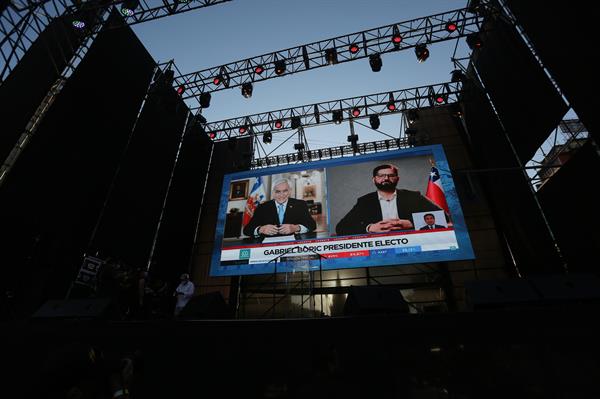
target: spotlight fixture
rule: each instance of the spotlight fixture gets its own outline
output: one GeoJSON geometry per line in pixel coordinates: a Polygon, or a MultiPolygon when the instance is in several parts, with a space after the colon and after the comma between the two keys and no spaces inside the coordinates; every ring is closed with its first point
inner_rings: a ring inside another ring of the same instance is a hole
{"type": "Polygon", "coordinates": [[[352,116],[354,117],[358,117],[360,114],[360,109],[358,107],[354,107],[352,110],[352,116]]]}
{"type": "Polygon", "coordinates": [[[466,41],[470,49],[473,50],[480,48],[483,46],[483,42],[481,39],[481,37],[478,32],[475,32],[470,34],[466,36],[466,41]]]}
{"type": "Polygon", "coordinates": [[[264,133],[262,139],[263,143],[268,144],[272,142],[272,133],[268,131],[264,133]]]}
{"type": "Polygon", "coordinates": [[[275,73],[278,75],[282,75],[286,70],[286,64],[284,60],[279,60],[274,62],[275,69],[275,73]]]}
{"type": "Polygon", "coordinates": [[[216,133],[214,132],[209,132],[208,135],[210,139],[215,139],[216,137],[216,133]]]}
{"type": "Polygon", "coordinates": [[[84,21],[75,19],[72,22],[72,26],[77,29],[80,30],[84,29],[86,25],[84,21]]]}
{"type": "Polygon", "coordinates": [[[342,110],[335,110],[333,111],[332,112],[332,120],[333,120],[335,124],[341,124],[343,120],[343,114],[342,110]]]}
{"type": "Polygon", "coordinates": [[[409,123],[410,125],[420,119],[417,111],[413,109],[410,110],[409,109],[406,115],[409,123]]]}
{"type": "Polygon", "coordinates": [[[465,76],[463,72],[461,70],[457,69],[451,72],[451,82],[455,83],[457,82],[461,82],[465,80],[465,76]]]}
{"type": "Polygon", "coordinates": [[[330,48],[325,50],[325,59],[328,65],[331,65],[339,63],[338,62],[337,56],[337,52],[335,48],[330,48]]]}
{"type": "Polygon", "coordinates": [[[356,43],[355,45],[354,43],[350,45],[349,48],[350,53],[355,54],[360,50],[360,48],[356,43]]]}
{"type": "Polygon", "coordinates": [[[281,129],[283,127],[283,123],[282,120],[279,119],[275,121],[274,126],[277,129],[281,129]]]}
{"type": "Polygon", "coordinates": [[[415,54],[419,63],[421,63],[425,61],[429,58],[429,51],[427,48],[426,44],[420,44],[415,47],[415,54]]]}
{"type": "Polygon", "coordinates": [[[255,73],[259,75],[260,75],[264,72],[265,68],[261,65],[257,65],[254,70],[255,73]]]}
{"type": "Polygon", "coordinates": [[[378,115],[376,114],[374,114],[369,117],[369,122],[372,129],[377,130],[380,126],[380,120],[378,115]]]}
{"type": "Polygon", "coordinates": [[[242,97],[248,98],[252,97],[253,87],[254,86],[250,83],[248,82],[243,84],[241,90],[241,94],[244,96],[242,97]]]}
{"type": "Polygon", "coordinates": [[[457,30],[458,27],[456,23],[452,21],[450,21],[446,23],[445,28],[447,31],[451,33],[457,30]]]}
{"type": "Polygon", "coordinates": [[[202,108],[208,108],[210,105],[211,98],[211,94],[208,92],[204,93],[201,93],[199,101],[202,108]]]}
{"type": "Polygon", "coordinates": [[[179,96],[181,96],[185,91],[185,87],[184,85],[180,85],[180,87],[179,85],[176,91],[179,96]]]}
{"type": "Polygon", "coordinates": [[[298,151],[302,151],[306,148],[305,147],[304,143],[298,143],[294,144],[294,149],[298,151]]]}
{"type": "Polygon", "coordinates": [[[290,125],[292,129],[298,129],[301,125],[301,120],[299,116],[295,116],[291,118],[291,123],[290,125]]]}
{"type": "Polygon", "coordinates": [[[239,129],[239,133],[241,134],[245,134],[246,133],[248,129],[247,126],[241,126],[239,129]]]}
{"type": "Polygon", "coordinates": [[[359,137],[357,136],[359,135],[353,134],[347,136],[347,141],[353,146],[355,146],[358,141],[359,137]]]}
{"type": "Polygon", "coordinates": [[[219,85],[222,83],[223,79],[223,77],[219,74],[213,78],[213,84],[218,86],[219,85]]]}
{"type": "Polygon", "coordinates": [[[447,100],[447,96],[444,94],[435,94],[434,97],[434,102],[436,105],[440,105],[445,104],[447,100]]]}
{"type": "Polygon", "coordinates": [[[393,30],[393,34],[391,40],[395,48],[398,49],[400,48],[400,45],[403,39],[401,35],[397,26],[395,25],[394,24],[393,30]]]}
{"type": "Polygon", "coordinates": [[[369,56],[369,63],[371,68],[373,72],[377,72],[381,71],[382,65],[382,61],[380,56],[381,55],[377,53],[369,56]]]}
{"type": "Polygon", "coordinates": [[[139,6],[139,0],[126,0],[122,3],[121,10],[122,15],[126,16],[131,16],[134,14],[134,10],[139,6]]]}
{"type": "Polygon", "coordinates": [[[386,105],[386,107],[389,111],[393,111],[392,112],[396,110],[395,100],[394,99],[393,93],[389,93],[389,99],[386,105]]]}

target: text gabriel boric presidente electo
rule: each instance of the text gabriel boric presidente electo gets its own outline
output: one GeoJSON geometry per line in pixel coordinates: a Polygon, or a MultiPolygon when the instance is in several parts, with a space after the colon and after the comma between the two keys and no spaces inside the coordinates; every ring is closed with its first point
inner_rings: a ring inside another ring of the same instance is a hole
{"type": "Polygon", "coordinates": [[[311,252],[315,253],[344,250],[349,249],[356,249],[405,245],[409,243],[408,239],[403,237],[404,238],[398,238],[382,240],[334,244],[318,245],[311,246],[307,245],[301,245],[289,248],[284,248],[268,249],[264,251],[264,255],[277,255],[297,253],[307,253],[311,252]]]}

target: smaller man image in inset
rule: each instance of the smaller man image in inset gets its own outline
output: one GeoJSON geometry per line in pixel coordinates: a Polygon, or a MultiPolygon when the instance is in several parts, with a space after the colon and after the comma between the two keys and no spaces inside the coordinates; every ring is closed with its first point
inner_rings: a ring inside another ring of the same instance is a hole
{"type": "Polygon", "coordinates": [[[434,214],[432,213],[427,213],[423,215],[424,220],[426,224],[418,230],[429,230],[446,228],[446,226],[442,225],[436,224],[436,219],[434,214]]]}

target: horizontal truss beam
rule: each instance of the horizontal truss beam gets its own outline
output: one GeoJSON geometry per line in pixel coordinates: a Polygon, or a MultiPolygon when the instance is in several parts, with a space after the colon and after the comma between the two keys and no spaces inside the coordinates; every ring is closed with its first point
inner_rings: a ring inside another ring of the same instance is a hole
{"type": "Polygon", "coordinates": [[[301,151],[293,153],[254,159],[251,164],[251,169],[270,167],[316,161],[326,159],[330,159],[354,156],[358,154],[362,154],[383,152],[398,149],[411,147],[408,137],[356,144],[356,147],[349,145],[340,146],[308,151],[301,151]]]}
{"type": "Polygon", "coordinates": [[[343,120],[367,118],[371,115],[384,115],[410,109],[415,109],[457,102],[462,85],[459,81],[439,84],[368,95],[301,106],[239,117],[215,122],[205,123],[203,127],[206,133],[214,136],[213,141],[221,141],[240,136],[242,137],[252,134],[258,135],[267,132],[275,133],[294,129],[291,125],[292,118],[299,118],[300,126],[307,127],[334,122],[333,111],[342,111],[343,120]],[[392,99],[396,110],[389,110],[388,105],[392,99]],[[351,115],[354,108],[358,108],[360,114],[356,116],[351,115]],[[282,125],[279,129],[275,127],[275,121],[281,121],[282,125]],[[437,97],[441,97],[444,101],[440,103],[435,102],[437,97]],[[239,128],[244,128],[245,132],[241,133],[239,128]]]}
{"type": "MultiPolygon", "coordinates": [[[[69,23],[74,19],[90,21],[85,29],[80,32],[84,37],[92,35],[97,31],[97,25],[102,21],[97,17],[113,7],[121,8],[123,0],[112,1],[108,0],[89,1],[84,3],[72,0],[42,0],[38,1],[24,1],[20,3],[12,2],[0,12],[0,83],[4,81],[22,58],[32,44],[53,19],[64,15],[69,23]]],[[[232,0],[191,0],[187,1],[165,0],[141,0],[139,5],[131,15],[123,15],[125,25],[132,25],[230,1],[232,0]]]]}
{"type": "Polygon", "coordinates": [[[197,99],[201,93],[213,92],[239,86],[243,84],[256,82],[322,67],[329,65],[326,55],[327,49],[335,49],[337,54],[336,64],[366,58],[374,54],[381,54],[413,48],[418,44],[433,43],[456,39],[481,30],[485,13],[481,12],[474,14],[465,8],[367,30],[265,54],[194,72],[175,76],[174,87],[185,87],[183,99],[197,99]],[[282,60],[286,62],[286,71],[281,75],[276,75],[274,63],[282,60]],[[454,32],[446,31],[447,22],[453,22],[458,26],[454,32]],[[394,44],[391,39],[396,32],[403,38],[400,44],[394,44]],[[350,46],[355,44],[360,48],[356,53],[350,52],[350,46]],[[219,75],[223,82],[215,86],[213,79],[219,75]],[[257,66],[261,66],[265,69],[260,75],[255,72],[257,66]]]}

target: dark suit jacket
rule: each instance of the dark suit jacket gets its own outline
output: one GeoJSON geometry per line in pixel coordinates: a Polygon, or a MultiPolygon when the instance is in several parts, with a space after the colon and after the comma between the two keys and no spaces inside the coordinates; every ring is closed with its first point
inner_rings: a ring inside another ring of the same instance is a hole
{"type": "MultiPolygon", "coordinates": [[[[288,202],[284,216],[283,224],[300,224],[306,227],[310,233],[316,228],[316,223],[310,215],[306,202],[292,198],[288,198],[288,202]]],[[[251,237],[254,236],[254,230],[258,227],[268,224],[279,225],[277,210],[274,199],[261,204],[257,207],[251,220],[243,229],[244,234],[251,237]]]]}
{"type": "MultiPolygon", "coordinates": [[[[379,222],[383,218],[377,192],[372,192],[359,198],[354,206],[336,226],[336,231],[337,235],[367,234],[366,227],[370,224],[379,222]]],[[[404,219],[411,220],[413,224],[412,213],[419,212],[442,210],[440,208],[418,192],[419,191],[401,190],[396,190],[397,195],[396,199],[399,219],[404,219]]]]}
{"type": "MultiPolygon", "coordinates": [[[[434,224],[433,227],[433,228],[437,229],[446,228],[446,226],[434,224]]],[[[426,225],[422,227],[421,226],[420,230],[428,230],[430,229],[429,225],[426,225]]]]}

